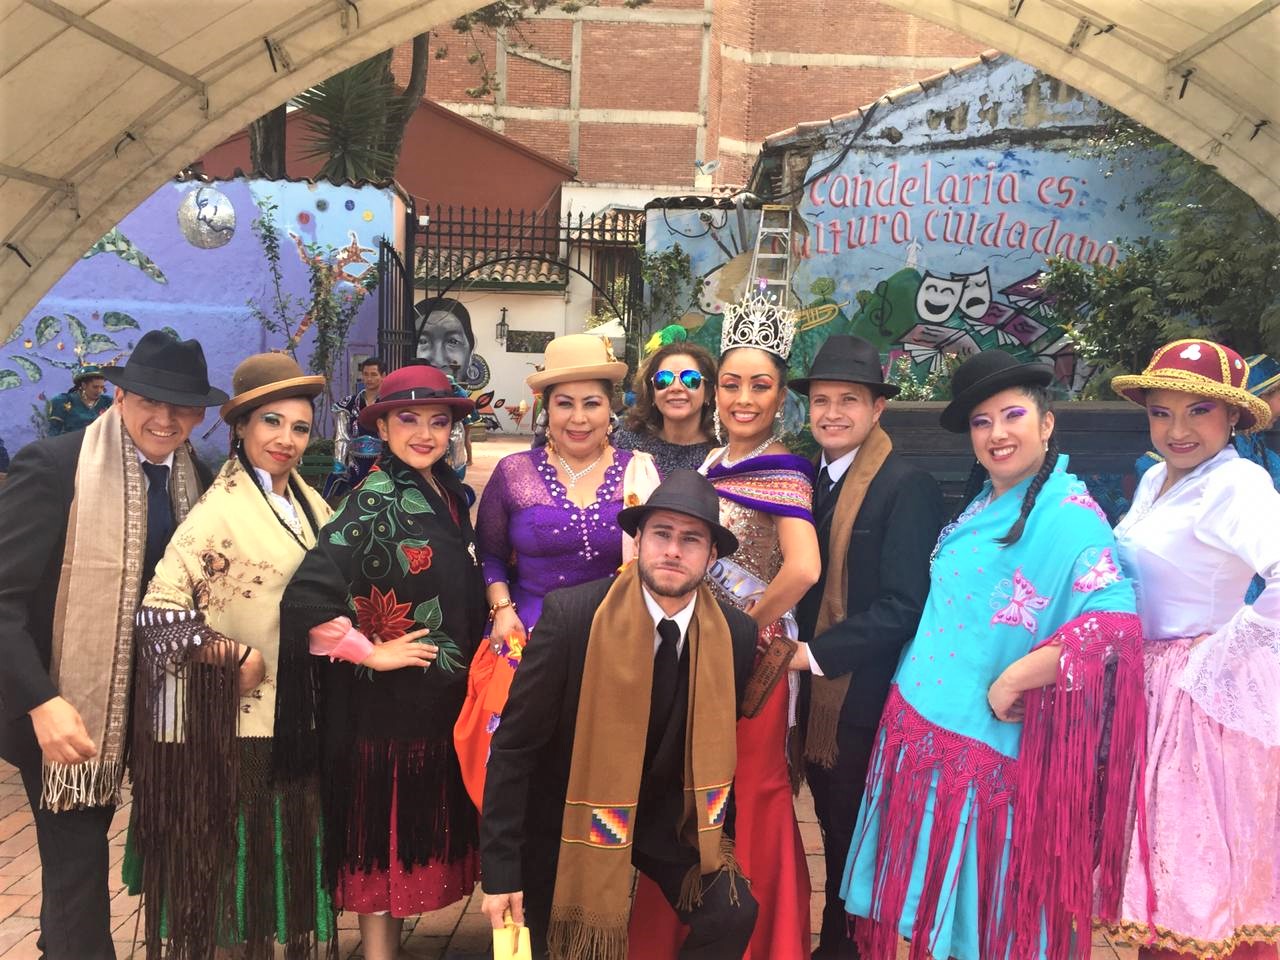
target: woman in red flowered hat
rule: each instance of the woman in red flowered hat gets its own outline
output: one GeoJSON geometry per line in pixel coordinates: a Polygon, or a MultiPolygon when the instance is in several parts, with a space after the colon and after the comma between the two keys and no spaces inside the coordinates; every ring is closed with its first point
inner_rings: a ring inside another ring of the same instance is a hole
{"type": "Polygon", "coordinates": [[[473,410],[472,400],[457,397],[444,372],[426,365],[410,365],[386,375],[377,401],[360,412],[360,426],[377,431],[386,446],[377,464],[328,522],[286,589],[281,604],[281,670],[277,698],[275,771],[282,781],[318,777],[325,826],[326,882],[332,886],[335,907],[359,914],[363,953],[368,960],[394,960],[398,952],[403,918],[443,908],[471,894],[478,874],[477,814],[466,793],[452,734],[466,691],[467,669],[483,628],[484,590],[465,493],[457,476],[444,460],[453,424],[473,410]]]}
{"type": "Polygon", "coordinates": [[[1159,349],[1142,375],[1117,376],[1111,384],[1118,394],[1147,408],[1152,441],[1162,460],[1143,475],[1130,511],[1115,530],[1126,572],[1135,579],[1144,631],[1148,745],[1145,789],[1138,799],[1119,933],[1143,942],[1143,957],[1275,958],[1280,929],[1280,612],[1280,499],[1266,470],[1238,456],[1231,437],[1267,428],[1273,417],[1267,403],[1247,390],[1248,365],[1234,350],[1206,340],[1186,338],[1159,349]],[[1253,607],[1243,604],[1245,589],[1256,572],[1267,585],[1253,607]]]}

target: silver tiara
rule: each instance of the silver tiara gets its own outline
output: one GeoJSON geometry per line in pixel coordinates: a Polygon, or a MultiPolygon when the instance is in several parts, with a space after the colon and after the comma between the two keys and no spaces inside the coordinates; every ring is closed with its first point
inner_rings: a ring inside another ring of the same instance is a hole
{"type": "Polygon", "coordinates": [[[772,353],[787,361],[796,334],[797,318],[793,311],[781,305],[760,290],[744,296],[739,302],[726,306],[722,320],[721,354],[734,347],[755,347],[772,353]]]}

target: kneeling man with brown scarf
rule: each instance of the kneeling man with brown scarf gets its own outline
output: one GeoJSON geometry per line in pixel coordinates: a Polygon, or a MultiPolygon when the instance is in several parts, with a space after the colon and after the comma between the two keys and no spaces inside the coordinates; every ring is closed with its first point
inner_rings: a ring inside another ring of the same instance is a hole
{"type": "Polygon", "coordinates": [[[757,629],[748,616],[716,600],[703,580],[712,562],[737,550],[737,538],[719,523],[717,494],[706,479],[691,471],[674,471],[645,504],[623,509],[617,522],[637,540],[638,558],[615,577],[549,593],[514,680],[488,764],[481,829],[484,910],[496,930],[507,911],[531,929],[536,952],[561,960],[620,960],[626,956],[633,865],[656,882],[690,930],[679,956],[684,959],[742,957],[755,923],[757,905],[734,859],[727,830],[735,762],[735,724],[755,653],[757,629]]]}

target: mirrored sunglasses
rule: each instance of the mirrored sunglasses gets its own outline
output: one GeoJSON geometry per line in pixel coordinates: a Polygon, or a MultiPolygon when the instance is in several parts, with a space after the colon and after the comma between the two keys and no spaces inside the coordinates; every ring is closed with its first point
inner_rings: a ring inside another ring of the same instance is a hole
{"type": "Polygon", "coordinates": [[[685,369],[678,374],[669,370],[661,370],[653,375],[652,380],[657,390],[665,390],[671,387],[678,376],[681,383],[688,390],[696,390],[703,384],[704,376],[700,371],[693,369],[685,369]]]}

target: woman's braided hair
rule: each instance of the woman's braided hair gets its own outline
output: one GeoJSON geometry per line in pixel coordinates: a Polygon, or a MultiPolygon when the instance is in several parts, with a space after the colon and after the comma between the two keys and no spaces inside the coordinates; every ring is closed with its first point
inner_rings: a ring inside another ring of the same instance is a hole
{"type": "MultiPolygon", "coordinates": [[[[1051,435],[1043,462],[1024,493],[1018,518],[1003,537],[997,539],[997,543],[1008,546],[1018,542],[1024,530],[1026,520],[1035,505],[1039,492],[1055,468],[1059,451],[1056,435],[1051,435]]],[[[976,459],[966,484],[960,512],[979,494],[988,477],[987,469],[976,459]]],[[[1051,410],[1051,402],[1047,390],[1037,386],[1022,386],[1017,389],[1034,402],[1041,416],[1051,410]]]]}

